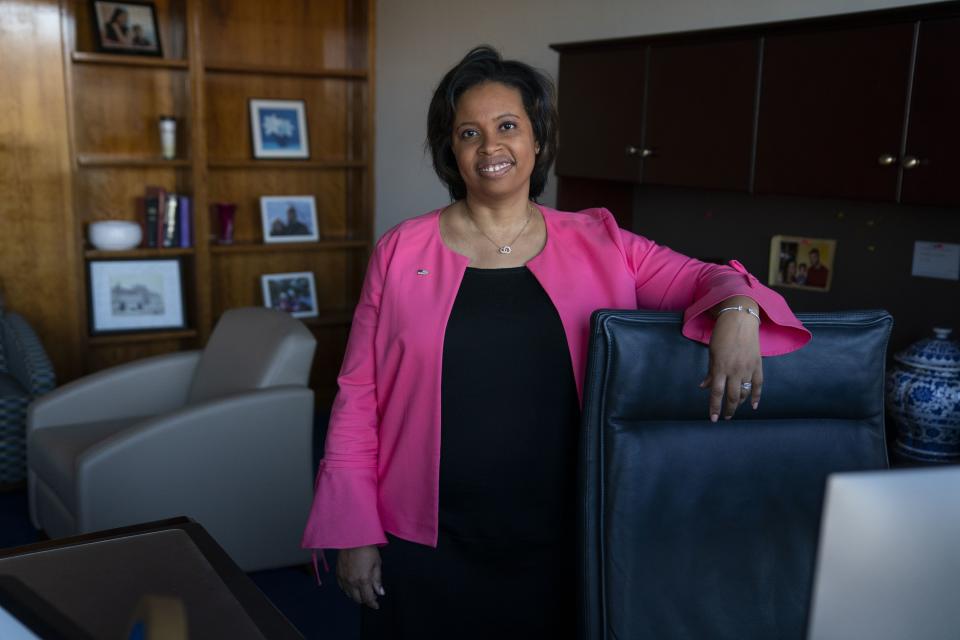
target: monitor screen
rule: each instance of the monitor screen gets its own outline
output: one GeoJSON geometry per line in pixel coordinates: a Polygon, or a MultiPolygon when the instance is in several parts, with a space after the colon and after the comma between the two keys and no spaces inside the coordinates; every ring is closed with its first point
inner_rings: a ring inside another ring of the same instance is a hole
{"type": "Polygon", "coordinates": [[[821,529],[811,613],[808,625],[808,639],[862,638],[874,640],[955,640],[960,634],[960,466],[832,474],[828,480],[821,529]]]}

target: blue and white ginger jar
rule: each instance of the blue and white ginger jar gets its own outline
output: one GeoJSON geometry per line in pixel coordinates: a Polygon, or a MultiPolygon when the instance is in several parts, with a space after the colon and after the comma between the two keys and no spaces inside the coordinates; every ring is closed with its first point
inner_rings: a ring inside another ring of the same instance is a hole
{"type": "Polygon", "coordinates": [[[910,459],[927,462],[960,462],[960,342],[949,339],[951,329],[934,328],[935,337],[920,340],[894,356],[895,364],[887,377],[886,390],[887,408],[897,426],[897,436],[894,447],[896,454],[910,459]]]}

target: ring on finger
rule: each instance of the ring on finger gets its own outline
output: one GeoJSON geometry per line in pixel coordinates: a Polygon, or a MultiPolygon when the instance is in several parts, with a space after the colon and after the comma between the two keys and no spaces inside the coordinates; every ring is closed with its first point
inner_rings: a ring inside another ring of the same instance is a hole
{"type": "Polygon", "coordinates": [[[752,388],[752,383],[748,381],[744,382],[742,382],[740,386],[742,390],[746,391],[750,391],[752,388]]]}

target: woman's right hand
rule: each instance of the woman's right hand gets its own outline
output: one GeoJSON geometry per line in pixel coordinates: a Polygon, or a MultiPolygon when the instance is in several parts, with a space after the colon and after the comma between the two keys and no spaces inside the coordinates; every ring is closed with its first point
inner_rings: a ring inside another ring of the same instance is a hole
{"type": "Polygon", "coordinates": [[[385,595],[381,580],[381,559],[377,546],[372,545],[354,548],[342,549],[338,552],[336,573],[339,586],[350,598],[359,604],[364,604],[374,609],[380,608],[376,597],[385,595]]]}

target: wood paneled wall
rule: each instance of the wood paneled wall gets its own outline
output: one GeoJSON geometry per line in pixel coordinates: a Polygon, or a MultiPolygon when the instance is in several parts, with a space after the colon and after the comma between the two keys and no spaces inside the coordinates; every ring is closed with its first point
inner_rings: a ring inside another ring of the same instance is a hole
{"type": "Polygon", "coordinates": [[[79,315],[79,282],[70,178],[70,161],[59,4],[56,0],[0,0],[0,137],[0,283],[6,295],[6,308],[25,316],[42,338],[61,381],[80,374],[79,343],[83,322],[79,315]]]}

